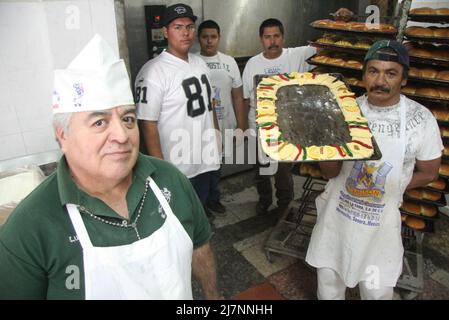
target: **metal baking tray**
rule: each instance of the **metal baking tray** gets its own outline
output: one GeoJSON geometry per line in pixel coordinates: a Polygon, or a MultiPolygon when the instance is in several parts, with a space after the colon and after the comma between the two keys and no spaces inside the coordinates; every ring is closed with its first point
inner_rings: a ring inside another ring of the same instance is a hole
{"type": "Polygon", "coordinates": [[[430,217],[419,215],[418,215],[414,213],[409,212],[401,208],[400,207],[399,211],[404,214],[427,221],[433,221],[439,218],[439,213],[438,208],[436,208],[437,212],[435,216],[434,217],[430,217]]]}
{"type": "Polygon", "coordinates": [[[439,23],[449,23],[449,15],[431,15],[413,14],[409,14],[408,17],[409,20],[419,22],[439,23]]]}
{"type": "Polygon", "coordinates": [[[434,201],[426,199],[419,199],[408,196],[405,192],[404,195],[404,200],[410,201],[415,203],[419,203],[437,206],[438,207],[443,207],[447,205],[447,203],[444,194],[442,194],[439,192],[437,192],[441,194],[441,198],[437,201],[434,201]]]}
{"type": "Polygon", "coordinates": [[[370,30],[359,30],[341,29],[318,26],[314,26],[311,22],[310,26],[316,29],[327,31],[334,33],[343,33],[360,35],[363,34],[377,35],[382,37],[385,38],[392,38],[397,35],[397,31],[391,32],[385,32],[370,30]]]}
{"type": "Polygon", "coordinates": [[[449,44],[449,38],[443,37],[445,38],[435,37],[422,37],[409,35],[405,34],[406,41],[407,40],[418,42],[428,43],[435,44],[435,43],[442,44],[449,44]]]}
{"type": "Polygon", "coordinates": [[[446,180],[446,185],[444,189],[436,189],[429,186],[424,187],[423,189],[431,191],[436,192],[442,193],[443,195],[445,194],[449,194],[449,184],[446,180]]]}
{"type": "Polygon", "coordinates": [[[309,64],[312,65],[314,65],[330,67],[347,70],[362,72],[362,69],[360,69],[344,66],[333,64],[318,62],[312,60],[312,58],[313,58],[319,54],[316,54],[314,55],[305,61],[309,64]]]}
{"type": "MultiPolygon", "coordinates": [[[[340,108],[335,100],[331,98],[330,91],[322,86],[309,85],[307,90],[300,90],[301,98],[294,101],[294,97],[299,98],[299,96],[294,86],[285,86],[278,91],[278,95],[283,95],[289,99],[286,105],[282,100],[282,96],[276,101],[276,105],[278,116],[278,124],[284,137],[292,143],[299,144],[303,146],[340,144],[351,139],[342,113],[340,108]],[[299,108],[291,108],[292,104],[305,106],[304,111],[299,108]],[[334,128],[334,130],[319,130],[324,127],[327,128],[334,128]],[[297,119],[301,121],[294,121],[297,119]]],[[[372,141],[374,152],[370,158],[356,160],[378,160],[382,158],[382,155],[378,145],[373,135],[372,141]]],[[[255,88],[264,77],[268,77],[271,75],[255,75],[254,80],[255,88]]],[[[338,80],[344,81],[342,74],[330,73],[338,80]]],[[[322,161],[353,161],[356,159],[341,159],[339,160],[319,160],[322,161]]],[[[317,162],[317,160],[299,160],[297,161],[286,161],[289,162],[317,162]]],[[[257,101],[257,93],[255,89],[254,95],[257,101]]],[[[297,87],[304,88],[305,86],[297,87]]]]}
{"type": "Polygon", "coordinates": [[[432,58],[417,56],[410,56],[410,61],[413,62],[423,64],[431,65],[436,66],[449,67],[449,60],[447,60],[436,58],[432,58]]]}

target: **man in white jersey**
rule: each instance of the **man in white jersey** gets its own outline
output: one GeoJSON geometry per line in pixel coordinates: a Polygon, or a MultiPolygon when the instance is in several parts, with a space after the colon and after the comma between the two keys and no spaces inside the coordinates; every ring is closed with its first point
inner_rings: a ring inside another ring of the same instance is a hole
{"type": "MultiPolygon", "coordinates": [[[[249,112],[248,116],[249,128],[252,129],[252,134],[256,136],[255,108],[256,110],[255,99],[254,75],[270,75],[293,72],[305,72],[312,68],[306,63],[306,59],[315,54],[316,48],[305,46],[294,48],[283,48],[284,42],[284,28],[281,22],[276,19],[267,19],[261,25],[259,29],[260,41],[265,51],[251,58],[248,62],[243,73],[243,89],[245,102],[249,105],[249,112]]],[[[281,213],[286,209],[293,198],[293,181],[291,171],[291,164],[285,163],[279,163],[275,178],[276,196],[278,200],[278,212],[281,213]]],[[[272,189],[270,175],[261,175],[257,167],[256,178],[256,184],[259,196],[259,200],[256,209],[257,214],[265,214],[272,203],[272,189]]]]}
{"type": "Polygon", "coordinates": [[[170,161],[180,169],[191,181],[203,205],[207,199],[210,186],[210,173],[219,169],[219,154],[217,136],[214,125],[214,117],[211,101],[212,90],[209,79],[209,70],[204,62],[199,56],[188,53],[195,38],[195,22],[197,18],[189,6],[182,4],[176,4],[166,8],[163,19],[163,32],[168,41],[168,49],[160,55],[146,63],[141,69],[136,79],[135,88],[138,118],[143,121],[143,134],[146,147],[149,155],[170,161]]]}
{"type": "Polygon", "coordinates": [[[319,299],[344,299],[346,287],[354,287],[359,284],[361,299],[392,299],[394,288],[401,274],[403,261],[403,248],[401,236],[401,216],[399,210],[405,190],[425,186],[437,178],[441,159],[442,143],[437,123],[430,111],[420,104],[401,95],[401,87],[406,85],[409,66],[409,57],[406,48],[401,44],[392,40],[381,40],[372,46],[365,57],[363,76],[367,94],[357,99],[359,106],[368,120],[370,128],[382,153],[382,158],[377,161],[333,162],[320,163],[323,175],[330,180],[325,190],[316,200],[318,219],[313,231],[306,258],[307,262],[317,268],[318,286],[317,294],[319,299]]]}
{"type": "MultiPolygon", "coordinates": [[[[201,48],[200,56],[206,63],[211,72],[210,76],[213,89],[213,104],[222,135],[222,143],[225,144],[225,130],[233,130],[237,128],[243,131],[247,130],[247,112],[244,104],[243,97],[242,81],[237,63],[234,58],[217,51],[220,39],[220,27],[214,20],[206,20],[199,25],[198,32],[198,37],[201,48]]],[[[225,214],[226,208],[220,203],[220,192],[218,187],[218,183],[220,178],[220,170],[212,172],[212,180],[210,192],[206,204],[206,208],[210,211],[216,214],[225,214]]],[[[224,146],[222,150],[227,150],[224,146]]]]}

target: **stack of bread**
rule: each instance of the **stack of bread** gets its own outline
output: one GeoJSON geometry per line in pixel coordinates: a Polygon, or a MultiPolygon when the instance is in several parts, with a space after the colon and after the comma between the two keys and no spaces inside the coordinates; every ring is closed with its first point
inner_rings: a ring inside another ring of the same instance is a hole
{"type": "Polygon", "coordinates": [[[402,204],[401,209],[407,213],[430,218],[435,217],[437,214],[437,209],[435,206],[421,203],[417,203],[409,201],[404,201],[402,204]]]}
{"type": "Polygon", "coordinates": [[[379,33],[397,33],[397,28],[390,24],[382,23],[376,24],[372,23],[358,22],[355,21],[351,22],[339,21],[335,21],[327,19],[322,20],[313,21],[312,25],[314,28],[337,29],[335,30],[354,31],[374,32],[379,33]]]}

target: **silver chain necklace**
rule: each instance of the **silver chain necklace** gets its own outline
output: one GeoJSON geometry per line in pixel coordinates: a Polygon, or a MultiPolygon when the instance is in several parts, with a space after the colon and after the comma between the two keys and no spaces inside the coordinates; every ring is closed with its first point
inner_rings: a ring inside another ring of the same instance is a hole
{"type": "Polygon", "coordinates": [[[92,213],[86,208],[83,206],[78,206],[78,210],[82,211],[86,213],[93,218],[99,221],[112,226],[124,228],[133,228],[136,233],[138,240],[142,240],[141,239],[140,235],[137,229],[137,222],[140,217],[147,193],[149,185],[149,183],[147,179],[145,186],[145,190],[141,201],[140,204],[137,215],[134,221],[130,224],[125,220],[124,219],[121,223],[117,223],[106,220],[92,213]]]}

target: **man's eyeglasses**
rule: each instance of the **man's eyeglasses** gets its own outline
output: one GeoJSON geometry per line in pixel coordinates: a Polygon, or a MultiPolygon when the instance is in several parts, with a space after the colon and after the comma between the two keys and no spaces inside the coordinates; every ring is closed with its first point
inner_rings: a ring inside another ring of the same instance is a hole
{"type": "Polygon", "coordinates": [[[182,32],[184,28],[189,32],[191,32],[195,31],[196,28],[194,24],[185,25],[177,24],[173,26],[173,29],[177,32],[182,32]]]}

